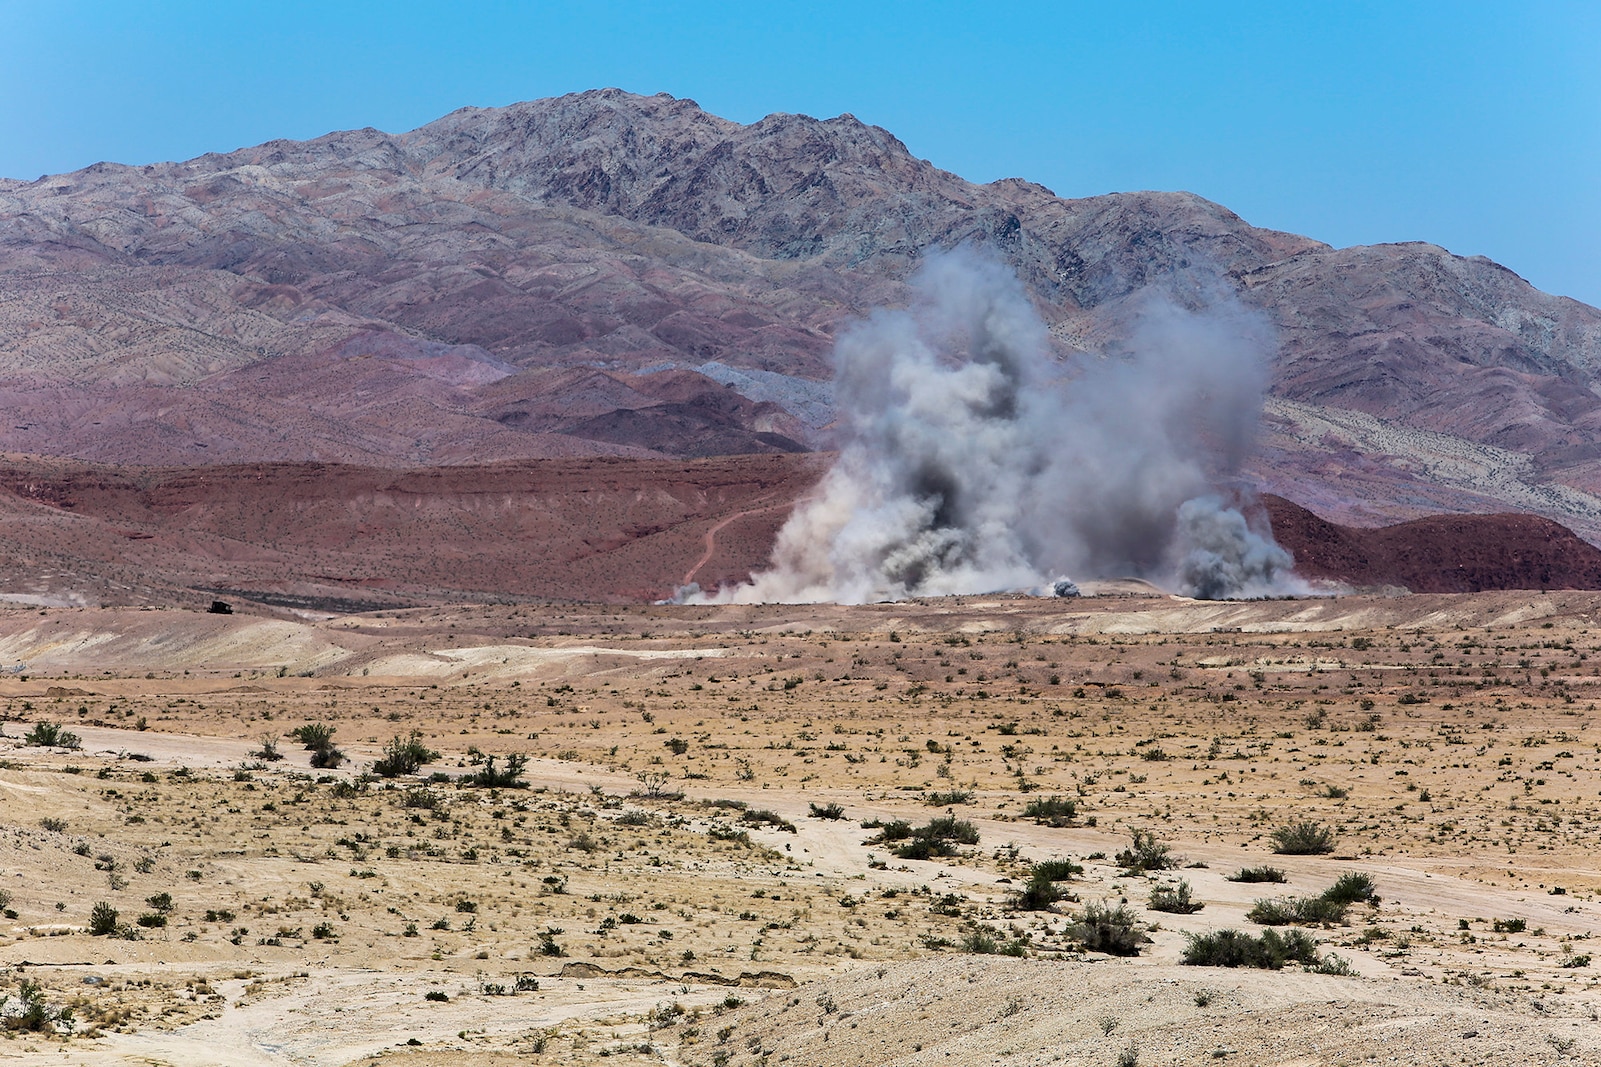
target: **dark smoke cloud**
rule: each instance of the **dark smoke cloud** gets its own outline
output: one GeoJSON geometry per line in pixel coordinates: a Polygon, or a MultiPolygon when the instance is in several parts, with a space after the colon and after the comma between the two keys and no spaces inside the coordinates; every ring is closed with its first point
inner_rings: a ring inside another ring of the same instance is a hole
{"type": "Polygon", "coordinates": [[[914,280],[916,299],[908,310],[880,310],[841,334],[836,349],[836,396],[844,441],[836,464],[780,531],[769,570],[710,598],[745,602],[868,601],[1051,586],[1055,578],[1142,577],[1192,595],[1217,598],[1301,591],[1290,573],[1290,556],[1219,496],[1254,439],[1271,336],[1265,324],[1225,292],[1209,295],[1199,311],[1150,295],[1130,307],[1123,347],[1067,366],[1052,358],[1046,331],[1012,272],[992,259],[963,251],[931,257],[914,280]]]}

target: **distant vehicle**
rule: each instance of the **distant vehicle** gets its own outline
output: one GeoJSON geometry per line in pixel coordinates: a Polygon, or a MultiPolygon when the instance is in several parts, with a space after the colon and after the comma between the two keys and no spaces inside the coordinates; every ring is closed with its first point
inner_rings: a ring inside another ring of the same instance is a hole
{"type": "Polygon", "coordinates": [[[214,600],[208,609],[208,613],[219,614],[233,614],[233,609],[229,603],[219,600],[214,600]]]}

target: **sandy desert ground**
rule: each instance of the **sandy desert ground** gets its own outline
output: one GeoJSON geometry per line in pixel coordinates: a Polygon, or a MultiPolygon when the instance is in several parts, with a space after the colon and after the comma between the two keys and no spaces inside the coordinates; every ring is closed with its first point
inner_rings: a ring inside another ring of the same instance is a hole
{"type": "Polygon", "coordinates": [[[730,1067],[764,1064],[1601,1063],[1601,968],[1590,942],[1600,929],[1601,594],[1539,591],[1200,604],[1112,584],[1083,599],[957,598],[863,607],[594,607],[570,604],[421,609],[313,619],[160,610],[11,607],[0,612],[0,992],[9,997],[0,1060],[21,1064],[665,1063],[730,1067]],[[1186,965],[1195,936],[1226,930],[1310,934],[1319,963],[1275,970],[1186,965]],[[1267,927],[1246,917],[1258,901],[1314,898],[1351,875],[1367,875],[1376,893],[1313,925],[1267,927]],[[1123,907],[1139,955],[1113,956],[1085,944],[1085,913],[1123,907]],[[387,744],[416,730],[438,759],[396,779],[371,773],[387,744]],[[330,726],[344,765],[318,770],[289,732],[311,722],[330,726]],[[1276,854],[1274,833],[1305,822],[1332,835],[1324,854],[1276,854]],[[524,754],[526,789],[471,785],[491,755],[499,769],[524,754]],[[966,842],[918,860],[915,830],[941,819],[966,842]],[[24,989],[46,1019],[70,1007],[70,1035],[20,1027],[24,989]],[[78,734],[76,749],[25,743],[40,722],[78,734]],[[1154,908],[1183,884],[1199,911],[1154,908]],[[1053,859],[1060,877],[1041,900],[1036,865],[1053,859]],[[1261,866],[1282,871],[1283,883],[1232,880],[1261,866]],[[99,903],[117,911],[108,934],[89,931],[99,903]]]}

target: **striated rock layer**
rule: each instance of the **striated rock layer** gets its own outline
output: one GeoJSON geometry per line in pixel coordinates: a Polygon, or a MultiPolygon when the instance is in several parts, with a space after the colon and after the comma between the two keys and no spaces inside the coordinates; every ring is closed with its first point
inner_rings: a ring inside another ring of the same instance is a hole
{"type": "Polygon", "coordinates": [[[925,251],[969,241],[990,248],[1019,271],[1061,351],[1117,349],[1132,299],[1153,285],[1190,303],[1227,289],[1270,319],[1280,341],[1257,479],[1336,518],[1383,522],[1439,511],[1537,510],[1593,538],[1601,535],[1600,311],[1537,291],[1499,265],[1420,243],[1335,249],[1307,238],[1253,227],[1223,207],[1186,193],[1125,193],[1068,200],[1023,179],[975,185],[915,157],[890,133],[854,119],[775,115],[746,126],[709,115],[687,100],[600,90],[495,109],[463,109],[406,134],[361,129],[139,168],[106,163],[33,182],[0,183],[0,449],[115,463],[172,465],[314,460],[398,467],[552,457],[774,453],[827,445],[831,410],[828,357],[834,332],[865,309],[904,300],[903,280],[925,251]]]}

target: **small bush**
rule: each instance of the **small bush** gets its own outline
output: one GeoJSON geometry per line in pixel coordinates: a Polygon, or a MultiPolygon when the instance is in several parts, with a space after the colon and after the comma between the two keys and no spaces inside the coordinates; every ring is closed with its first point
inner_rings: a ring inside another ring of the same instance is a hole
{"type": "Polygon", "coordinates": [[[1071,928],[1070,935],[1088,950],[1123,956],[1133,956],[1138,954],[1145,939],[1132,914],[1124,905],[1089,904],[1086,908],[1082,920],[1071,928]]]}
{"type": "Polygon", "coordinates": [[[1067,858],[1057,858],[1040,861],[1034,864],[1031,870],[1031,878],[1045,878],[1053,882],[1070,880],[1074,877],[1083,873],[1083,867],[1067,858]]]}
{"type": "Polygon", "coordinates": [[[386,744],[383,756],[373,764],[372,771],[382,777],[392,778],[416,773],[422,766],[439,758],[441,753],[430,749],[424,744],[420,730],[413,730],[407,737],[395,736],[386,744]]]}
{"type": "Polygon", "coordinates": [[[1239,883],[1285,883],[1287,874],[1281,869],[1264,865],[1252,868],[1242,868],[1237,874],[1228,876],[1227,880],[1239,883]]]}
{"type": "Polygon", "coordinates": [[[938,857],[956,855],[956,845],[976,845],[979,840],[979,833],[972,823],[948,815],[934,818],[925,826],[909,831],[902,844],[892,850],[897,857],[906,859],[925,860],[938,857]]]}
{"type": "Polygon", "coordinates": [[[496,757],[492,755],[486,757],[484,765],[475,773],[467,778],[473,786],[489,788],[518,789],[526,788],[528,783],[521,777],[528,763],[528,757],[521,754],[511,754],[506,757],[506,766],[502,769],[496,767],[496,757]]]}
{"type": "Polygon", "coordinates": [[[1308,820],[1304,820],[1275,830],[1272,834],[1275,853],[1289,855],[1314,855],[1331,853],[1335,848],[1336,836],[1331,828],[1308,820]]]}
{"type": "Polygon", "coordinates": [[[33,980],[23,979],[16,995],[0,994],[0,1024],[5,1030],[49,1034],[60,1032],[70,1033],[75,1025],[74,1014],[71,1008],[53,1009],[46,1003],[42,988],[33,980]]]}
{"type": "Polygon", "coordinates": [[[40,820],[40,826],[47,831],[54,833],[65,833],[68,827],[67,822],[63,819],[55,817],[46,817],[40,820]]]}
{"type": "Polygon", "coordinates": [[[1170,855],[1169,847],[1159,841],[1151,831],[1134,831],[1131,835],[1131,847],[1117,854],[1114,861],[1127,871],[1135,874],[1172,868],[1178,861],[1170,855]]]}
{"type": "Polygon", "coordinates": [[[1345,904],[1364,903],[1377,903],[1379,899],[1374,881],[1370,875],[1360,872],[1349,872],[1341,875],[1334,884],[1321,895],[1323,899],[1345,904]]]}
{"type": "Polygon", "coordinates": [[[316,752],[332,747],[332,737],[335,731],[333,726],[320,722],[306,724],[291,730],[289,736],[303,745],[305,749],[316,752]]]}
{"type": "Polygon", "coordinates": [[[1063,894],[1056,886],[1052,879],[1035,873],[1015,897],[1013,903],[1016,909],[1028,911],[1040,911],[1049,909],[1051,905],[1062,898],[1063,894]]]}
{"type": "Polygon", "coordinates": [[[108,903],[104,902],[97,902],[93,907],[90,914],[89,929],[91,934],[95,936],[107,936],[116,932],[119,912],[108,903]]]}
{"type": "Polygon", "coordinates": [[[808,806],[811,817],[833,821],[844,817],[844,808],[838,804],[833,802],[823,805],[813,803],[808,806]]]}
{"type": "Polygon", "coordinates": [[[344,753],[340,750],[331,746],[326,748],[318,749],[313,752],[310,763],[313,768],[320,769],[334,769],[340,766],[346,758],[344,753]]]}
{"type": "Polygon", "coordinates": [[[1349,872],[1340,877],[1336,883],[1317,897],[1285,898],[1257,901],[1245,917],[1251,921],[1270,926],[1295,924],[1304,925],[1331,925],[1343,921],[1348,908],[1355,903],[1376,903],[1378,899],[1373,878],[1365,873],[1349,872]]]}
{"type": "Polygon", "coordinates": [[[742,823],[753,826],[769,826],[784,832],[798,833],[797,828],[789,821],[771,810],[757,809],[750,809],[742,812],[740,819],[742,823]]]}
{"type": "Polygon", "coordinates": [[[81,740],[77,735],[63,728],[60,724],[49,722],[38,722],[24,736],[23,740],[26,745],[55,748],[62,748],[75,750],[81,748],[81,740]]]}
{"type": "Polygon", "coordinates": [[[878,824],[879,833],[876,837],[869,840],[866,844],[889,843],[903,841],[911,837],[913,832],[913,826],[906,820],[892,820],[891,822],[878,824]]]}
{"type": "Polygon", "coordinates": [[[277,735],[268,734],[261,737],[259,748],[249,754],[254,758],[269,762],[276,762],[284,758],[278,747],[278,739],[277,735]]]}
{"type": "Polygon", "coordinates": [[[1245,966],[1278,970],[1291,961],[1311,965],[1317,963],[1316,942],[1302,931],[1294,930],[1282,934],[1270,929],[1256,937],[1231,928],[1202,934],[1190,934],[1180,962],[1188,965],[1230,967],[1245,966]]]}
{"type": "Polygon", "coordinates": [[[1182,880],[1175,886],[1159,886],[1153,889],[1149,901],[1149,907],[1153,910],[1177,914],[1192,914],[1202,909],[1205,905],[1191,899],[1192,888],[1186,880],[1182,880]]]}
{"type": "Polygon", "coordinates": [[[1258,900],[1246,914],[1247,920],[1266,926],[1301,925],[1331,925],[1343,920],[1348,905],[1318,897],[1288,897],[1258,900]]]}
{"type": "Polygon", "coordinates": [[[1071,825],[1076,817],[1076,801],[1071,798],[1052,796],[1033,799],[1025,807],[1022,813],[1023,817],[1033,819],[1039,824],[1059,828],[1071,825]]]}
{"type": "Polygon", "coordinates": [[[937,791],[926,794],[923,802],[929,806],[942,807],[970,804],[974,798],[971,790],[954,790],[952,791],[937,791]]]}

